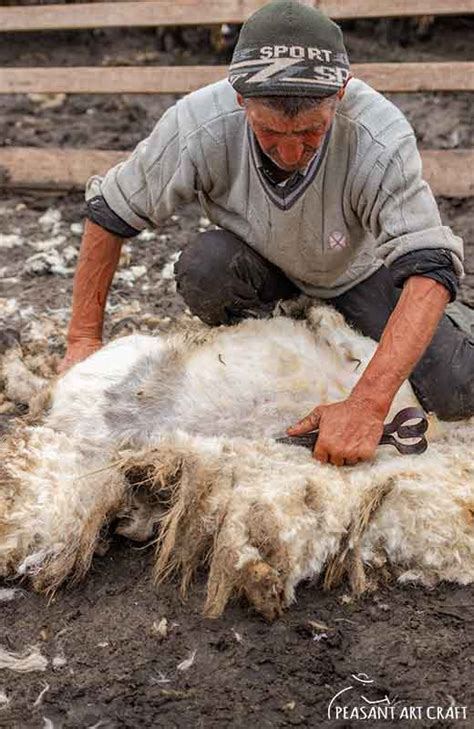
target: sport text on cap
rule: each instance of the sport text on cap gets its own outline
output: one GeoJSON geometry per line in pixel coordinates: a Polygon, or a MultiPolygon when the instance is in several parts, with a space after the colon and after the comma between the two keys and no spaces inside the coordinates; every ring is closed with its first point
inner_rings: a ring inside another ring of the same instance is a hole
{"type": "Polygon", "coordinates": [[[350,76],[349,63],[340,28],[320,11],[294,0],[273,0],[251,16],[242,27],[229,70],[229,81],[235,90],[245,97],[272,96],[326,96],[334,94],[343,87],[350,76]]]}

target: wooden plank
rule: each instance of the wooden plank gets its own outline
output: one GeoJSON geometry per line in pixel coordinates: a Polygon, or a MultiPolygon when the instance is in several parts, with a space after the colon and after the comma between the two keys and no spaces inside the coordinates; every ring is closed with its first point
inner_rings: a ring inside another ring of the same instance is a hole
{"type": "Polygon", "coordinates": [[[0,93],[100,93],[104,94],[129,93],[187,93],[207,84],[212,83],[227,76],[228,67],[220,66],[197,67],[193,66],[158,67],[154,66],[138,67],[77,67],[55,68],[0,68],[0,93]]]}
{"type": "MultiPolygon", "coordinates": [[[[88,178],[94,174],[103,174],[110,168],[127,157],[129,152],[83,149],[19,148],[2,147],[0,151],[0,187],[38,189],[82,189],[88,178]]],[[[466,197],[474,195],[474,150],[423,150],[421,153],[423,161],[425,178],[431,186],[435,195],[453,197],[466,197]]]]}
{"type": "Polygon", "coordinates": [[[376,89],[383,92],[410,92],[433,91],[474,91],[474,62],[442,62],[440,63],[385,63],[353,64],[351,69],[354,76],[360,78],[376,89]]]}
{"type": "Polygon", "coordinates": [[[466,149],[462,150],[421,150],[424,177],[430,185],[435,195],[450,197],[474,197],[474,149],[466,149]]]}
{"type": "MultiPolygon", "coordinates": [[[[121,67],[8,68],[0,68],[0,93],[89,93],[93,94],[140,93],[148,94],[167,93],[185,94],[227,76],[227,66],[156,66],[136,67],[121,67]]],[[[375,89],[384,92],[455,91],[474,91],[474,62],[449,62],[445,63],[386,63],[356,64],[352,66],[353,75],[366,81],[375,89]]]]}
{"type": "MultiPolygon", "coordinates": [[[[173,2],[166,0],[149,0],[138,2],[122,2],[84,3],[72,5],[11,6],[0,8],[0,31],[24,31],[121,27],[149,27],[179,25],[208,25],[225,23],[241,23],[254,11],[265,4],[265,0],[209,0],[205,2],[198,0],[181,0],[173,2]]],[[[474,0],[394,0],[390,1],[376,0],[315,0],[307,4],[314,4],[335,19],[347,19],[361,17],[396,17],[420,15],[454,15],[474,13],[474,0]]]]}
{"type": "Polygon", "coordinates": [[[1,147],[0,152],[0,187],[17,188],[48,189],[79,189],[83,188],[88,178],[94,174],[102,174],[110,168],[127,157],[128,153],[123,151],[80,149],[59,149],[24,147],[1,147]]]}

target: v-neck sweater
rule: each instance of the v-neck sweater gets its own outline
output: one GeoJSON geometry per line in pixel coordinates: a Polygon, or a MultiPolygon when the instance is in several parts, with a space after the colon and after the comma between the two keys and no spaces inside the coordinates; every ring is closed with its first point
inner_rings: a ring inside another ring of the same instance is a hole
{"type": "Polygon", "coordinates": [[[284,186],[273,185],[262,172],[260,151],[230,83],[223,80],[185,96],[164,114],[148,138],[141,142],[129,158],[110,170],[104,178],[92,177],[87,186],[86,199],[101,194],[113,212],[137,231],[162,223],[182,204],[198,197],[204,212],[212,223],[235,234],[265,258],[277,266],[307,295],[324,299],[339,295],[371,275],[384,263],[389,266],[399,257],[416,250],[441,248],[451,252],[456,272],[462,276],[462,240],[442,223],[432,192],[422,177],[421,163],[413,130],[404,116],[391,102],[360,80],[352,79],[349,84],[322,147],[304,174],[284,186]]]}

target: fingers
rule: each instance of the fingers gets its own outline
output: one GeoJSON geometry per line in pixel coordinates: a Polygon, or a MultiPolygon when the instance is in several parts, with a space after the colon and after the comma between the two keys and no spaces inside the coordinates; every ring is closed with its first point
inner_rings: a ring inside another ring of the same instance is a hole
{"type": "Polygon", "coordinates": [[[361,461],[373,460],[383,426],[383,422],[376,418],[368,418],[365,412],[361,412],[359,407],[355,408],[348,400],[337,403],[317,406],[305,417],[286,431],[291,436],[302,436],[317,429],[319,433],[313,453],[313,457],[321,463],[329,463],[339,467],[343,465],[354,465],[361,461]]]}
{"type": "Polygon", "coordinates": [[[358,458],[346,458],[343,454],[336,452],[328,453],[327,449],[316,447],[313,453],[313,457],[319,462],[324,464],[328,463],[338,467],[346,465],[347,466],[352,466],[364,459],[358,458]]]}
{"type": "Polygon", "coordinates": [[[60,375],[65,374],[70,368],[74,362],[65,357],[64,359],[60,361],[57,367],[57,374],[60,375]]]}
{"type": "Polygon", "coordinates": [[[313,457],[321,463],[329,463],[339,467],[344,465],[348,466],[352,466],[361,462],[373,460],[375,456],[375,448],[371,448],[366,446],[355,450],[351,448],[346,450],[340,443],[337,447],[332,443],[326,441],[325,437],[320,435],[315,445],[313,453],[313,457]]]}
{"type": "Polygon", "coordinates": [[[79,356],[75,356],[66,355],[63,360],[62,359],[58,365],[57,370],[58,375],[62,375],[69,371],[69,370],[73,366],[87,357],[87,355],[79,356]]]}
{"type": "Polygon", "coordinates": [[[321,416],[319,410],[319,408],[315,408],[312,412],[297,423],[286,430],[289,435],[303,435],[312,431],[318,428],[321,416]]]}
{"type": "Polygon", "coordinates": [[[313,457],[321,463],[329,463],[339,467],[345,465],[346,462],[343,453],[336,451],[332,451],[325,447],[324,445],[317,442],[315,448],[313,452],[313,457]]]}
{"type": "Polygon", "coordinates": [[[66,354],[59,364],[57,370],[58,374],[61,375],[65,374],[71,367],[87,358],[102,347],[102,342],[99,340],[86,340],[77,342],[73,345],[69,345],[66,354]]]}
{"type": "Polygon", "coordinates": [[[86,358],[88,355],[84,354],[80,355],[71,355],[67,354],[59,363],[57,368],[57,372],[59,375],[63,375],[76,364],[86,358]]]}

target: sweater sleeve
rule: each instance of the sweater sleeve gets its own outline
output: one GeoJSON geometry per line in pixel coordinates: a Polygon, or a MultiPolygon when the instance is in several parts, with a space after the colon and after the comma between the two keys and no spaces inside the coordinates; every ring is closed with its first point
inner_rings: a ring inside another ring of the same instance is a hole
{"type": "Polygon", "coordinates": [[[193,199],[196,193],[196,172],[188,153],[185,142],[180,135],[177,106],[175,105],[164,114],[148,138],[140,142],[128,159],[112,168],[103,178],[95,176],[88,181],[86,189],[86,202],[91,201],[101,195],[110,210],[128,227],[138,232],[147,227],[154,227],[171,215],[178,206],[193,199]]]}
{"type": "Polygon", "coordinates": [[[416,251],[427,250],[443,250],[450,256],[456,276],[460,279],[463,275],[463,241],[450,228],[442,224],[438,208],[430,187],[423,179],[421,160],[413,133],[399,134],[387,147],[373,143],[371,153],[375,157],[370,164],[364,163],[353,187],[353,206],[364,228],[372,233],[376,244],[376,254],[389,268],[401,257],[416,251]]]}
{"type": "Polygon", "coordinates": [[[456,298],[459,282],[450,253],[442,249],[419,249],[399,257],[391,264],[390,269],[395,285],[400,288],[402,287],[407,278],[414,275],[427,277],[440,283],[449,291],[451,303],[456,298]]]}

